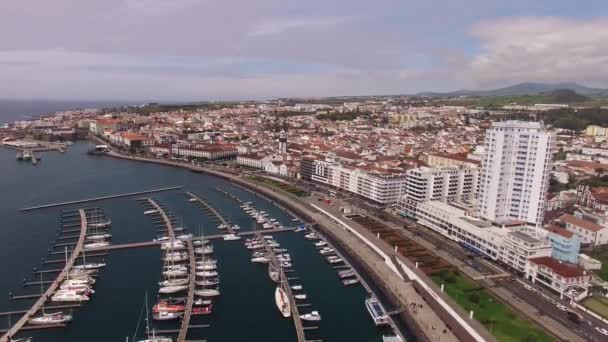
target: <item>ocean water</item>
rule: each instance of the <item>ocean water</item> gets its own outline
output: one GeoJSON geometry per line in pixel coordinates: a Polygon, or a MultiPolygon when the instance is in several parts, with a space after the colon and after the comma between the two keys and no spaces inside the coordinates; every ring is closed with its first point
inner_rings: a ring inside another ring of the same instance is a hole
{"type": "Polygon", "coordinates": [[[60,101],[38,100],[12,100],[0,99],[0,123],[31,119],[33,117],[60,111],[79,109],[99,108],[120,106],[121,105],[131,105],[137,103],[122,103],[110,101],[60,101]]]}
{"type": "MultiPolygon", "coordinates": [[[[220,187],[267,212],[286,226],[293,225],[293,217],[271,203],[218,178],[181,169],[87,155],[90,144],[82,142],[74,145],[66,153],[50,152],[41,154],[42,160],[38,165],[15,161],[15,151],[0,148],[0,257],[0,311],[25,309],[31,301],[8,301],[8,293],[22,294],[39,293],[38,286],[23,288],[23,280],[36,281],[32,268],[44,268],[41,258],[56,259],[62,256],[49,256],[56,238],[62,209],[100,207],[112,221],[113,244],[151,240],[155,235],[152,219],[142,213],[145,208],[132,197],[24,212],[20,208],[34,205],[172,186],[184,186],[181,190],[158,193],[151,195],[164,205],[194,234],[212,234],[217,232],[215,225],[194,203],[189,203],[183,191],[192,191],[217,207],[244,230],[253,229],[254,221],[235,204],[214,189],[220,187]]],[[[74,322],[66,328],[23,333],[22,336],[34,336],[35,341],[124,341],[126,337],[143,337],[143,322],[141,315],[146,292],[151,306],[155,300],[161,273],[160,252],[158,248],[143,248],[110,252],[104,259],[109,266],[100,273],[91,302],[74,311],[74,322]]],[[[193,317],[190,324],[210,324],[208,328],[194,329],[189,332],[188,339],[205,339],[209,341],[296,341],[292,320],[281,318],[274,304],[274,283],[268,278],[266,265],[251,264],[250,253],[240,241],[214,241],[215,256],[218,260],[222,294],[214,303],[214,314],[203,317],[193,317]]],[[[343,287],[335,271],[317,252],[313,245],[300,234],[290,232],[276,234],[277,240],[291,253],[295,271],[289,274],[291,284],[302,284],[312,306],[302,308],[301,313],[317,309],[323,317],[318,329],[306,332],[309,339],[319,338],[325,341],[381,341],[381,331],[374,326],[364,306],[367,293],[361,286],[343,287]]],[[[177,329],[180,322],[154,324],[155,329],[177,329]]],[[[0,326],[7,326],[6,318],[0,318],[0,326]]]]}

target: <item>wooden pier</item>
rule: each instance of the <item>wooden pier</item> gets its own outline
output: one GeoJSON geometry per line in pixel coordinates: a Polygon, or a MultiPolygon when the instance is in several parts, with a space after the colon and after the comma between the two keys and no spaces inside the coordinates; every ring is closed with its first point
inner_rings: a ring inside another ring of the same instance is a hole
{"type": "Polygon", "coordinates": [[[184,316],[183,316],[177,342],[184,342],[189,328],[189,324],[194,300],[195,282],[196,265],[193,245],[191,241],[187,241],[188,252],[189,256],[190,273],[188,290],[188,294],[184,316]]]}
{"type": "Polygon", "coordinates": [[[214,215],[215,215],[220,222],[227,227],[227,230],[232,234],[236,233],[235,232],[232,228],[231,224],[230,224],[226,218],[222,215],[211,205],[198,196],[191,192],[186,192],[186,193],[189,197],[194,199],[214,215]]]}
{"type": "Polygon", "coordinates": [[[170,240],[173,241],[175,240],[175,235],[173,225],[171,220],[168,216],[165,211],[156,201],[151,198],[147,198],[148,203],[154,207],[161,216],[167,229],[169,236],[170,240]]]}
{"type": "Polygon", "coordinates": [[[80,236],[72,254],[62,270],[54,281],[47,289],[44,293],[22,317],[0,338],[0,342],[7,342],[9,337],[14,335],[24,328],[29,329],[26,325],[31,317],[32,317],[41,309],[43,305],[53,294],[66,277],[68,272],[73,266],[76,259],[82,250],[84,243],[87,230],[87,216],[84,209],[80,209],[79,211],[81,222],[80,236]]]}
{"type": "Polygon", "coordinates": [[[157,189],[141,191],[122,194],[111,195],[91,198],[72,201],[61,202],[24,208],[20,211],[28,211],[48,208],[76,204],[89,202],[119,198],[139,195],[144,194],[166,191],[181,189],[183,186],[175,186],[177,187],[172,187],[157,189]]]}

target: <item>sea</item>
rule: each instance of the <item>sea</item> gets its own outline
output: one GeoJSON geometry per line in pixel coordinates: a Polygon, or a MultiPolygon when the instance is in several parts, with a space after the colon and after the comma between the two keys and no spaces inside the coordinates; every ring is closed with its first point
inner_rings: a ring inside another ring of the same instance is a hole
{"type": "Polygon", "coordinates": [[[80,109],[105,108],[109,108],[127,105],[134,105],[139,103],[120,102],[112,101],[63,101],[41,100],[16,100],[0,99],[0,124],[21,120],[28,120],[43,115],[61,111],[80,109]]]}
{"type": "MultiPolygon", "coordinates": [[[[172,167],[121,160],[86,154],[92,146],[89,142],[77,142],[64,153],[54,152],[40,153],[41,161],[36,165],[23,161],[17,161],[13,150],[0,148],[0,312],[26,309],[32,300],[9,300],[9,292],[18,295],[41,293],[38,285],[23,287],[24,282],[37,282],[39,278],[33,271],[59,267],[43,262],[61,259],[61,255],[49,253],[63,250],[56,247],[62,211],[81,208],[101,208],[112,223],[112,244],[147,241],[157,236],[152,218],[143,214],[145,209],[136,199],[143,196],[129,197],[24,212],[19,209],[30,206],[182,185],[182,189],[149,194],[163,205],[193,234],[218,234],[216,224],[185,196],[184,191],[191,191],[213,204],[245,231],[254,229],[254,222],[238,205],[217,191],[218,187],[265,211],[286,226],[297,224],[292,215],[269,201],[220,178],[172,167]]],[[[80,308],[73,310],[74,320],[68,327],[63,328],[23,332],[18,336],[32,336],[35,342],[85,341],[89,342],[136,341],[144,338],[146,297],[151,306],[155,303],[161,274],[161,254],[158,247],[113,251],[102,259],[108,266],[99,274],[91,300],[80,308]]],[[[274,297],[275,284],[268,278],[266,265],[250,263],[251,254],[240,241],[213,241],[221,282],[221,296],[214,300],[212,315],[192,318],[191,324],[206,326],[189,330],[188,340],[281,342],[297,341],[293,321],[282,317],[275,306],[274,297]]],[[[383,332],[374,325],[364,305],[369,293],[360,285],[343,287],[334,268],[329,265],[302,233],[288,232],[275,234],[277,241],[292,255],[293,271],[289,275],[290,285],[301,284],[311,306],[300,307],[301,312],[319,311],[323,319],[313,325],[319,328],[306,331],[307,339],[320,339],[324,341],[381,341],[383,332]]],[[[149,320],[155,330],[179,329],[179,323],[158,323],[149,320]]],[[[0,330],[8,325],[8,316],[0,317],[0,330]]]]}

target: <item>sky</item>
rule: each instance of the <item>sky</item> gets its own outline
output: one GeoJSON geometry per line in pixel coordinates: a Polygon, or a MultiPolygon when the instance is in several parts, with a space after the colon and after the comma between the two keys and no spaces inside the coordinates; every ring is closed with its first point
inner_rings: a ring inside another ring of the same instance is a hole
{"type": "Polygon", "coordinates": [[[608,87],[608,1],[602,0],[423,0],[85,0],[21,0],[0,2],[0,98],[24,99],[179,101],[263,99],[271,98],[395,94],[410,94],[422,91],[446,91],[462,89],[488,89],[524,82],[576,82],[587,86],[608,87]]]}

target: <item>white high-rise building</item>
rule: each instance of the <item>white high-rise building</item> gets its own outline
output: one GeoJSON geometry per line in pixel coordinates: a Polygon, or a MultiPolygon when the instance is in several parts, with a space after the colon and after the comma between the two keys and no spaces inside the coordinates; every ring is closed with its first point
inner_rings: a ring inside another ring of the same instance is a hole
{"type": "Polygon", "coordinates": [[[554,135],[546,131],[542,123],[536,122],[507,121],[493,123],[492,127],[486,131],[485,142],[485,153],[481,166],[479,182],[478,210],[481,217],[492,222],[505,223],[516,221],[523,221],[530,225],[538,226],[542,225],[546,202],[546,196],[552,164],[552,155],[555,139],[554,135]]]}

